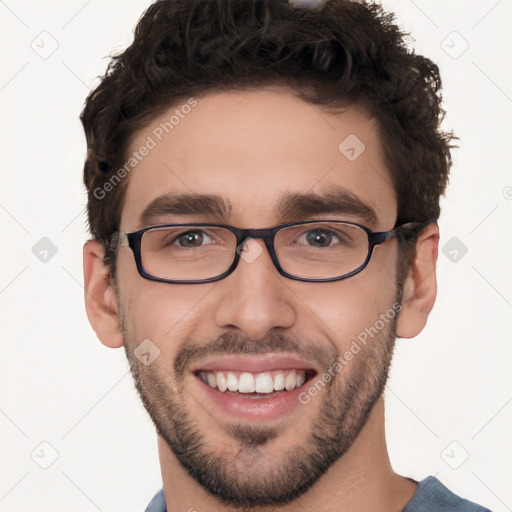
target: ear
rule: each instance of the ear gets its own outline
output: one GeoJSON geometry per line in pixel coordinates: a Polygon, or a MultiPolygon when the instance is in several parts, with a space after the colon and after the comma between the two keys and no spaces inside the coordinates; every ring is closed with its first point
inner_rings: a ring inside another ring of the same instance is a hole
{"type": "Polygon", "coordinates": [[[424,228],[416,241],[416,253],[409,270],[404,280],[402,307],[397,324],[397,337],[412,338],[419,334],[424,328],[435,301],[437,293],[436,274],[436,267],[438,254],[439,230],[437,223],[433,223],[424,228]]]}
{"type": "Polygon", "coordinates": [[[104,248],[102,243],[97,241],[89,241],[84,244],[83,253],[84,287],[85,291],[85,307],[90,324],[101,342],[107,347],[116,348],[123,346],[123,338],[118,315],[118,305],[114,287],[108,268],[104,265],[104,248]]]}

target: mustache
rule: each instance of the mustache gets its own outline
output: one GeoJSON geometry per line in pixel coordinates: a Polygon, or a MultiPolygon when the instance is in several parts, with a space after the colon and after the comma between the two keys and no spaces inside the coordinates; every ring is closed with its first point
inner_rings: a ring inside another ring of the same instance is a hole
{"type": "Polygon", "coordinates": [[[260,340],[252,340],[240,334],[234,333],[226,333],[213,340],[209,340],[205,342],[195,342],[191,340],[187,340],[178,352],[173,366],[176,379],[182,378],[188,366],[207,357],[215,355],[224,355],[228,356],[239,355],[257,355],[279,353],[296,354],[299,358],[314,362],[319,366],[326,369],[333,365],[338,358],[338,352],[331,346],[316,346],[309,342],[300,342],[297,338],[290,336],[285,336],[279,333],[274,333],[260,340]]]}

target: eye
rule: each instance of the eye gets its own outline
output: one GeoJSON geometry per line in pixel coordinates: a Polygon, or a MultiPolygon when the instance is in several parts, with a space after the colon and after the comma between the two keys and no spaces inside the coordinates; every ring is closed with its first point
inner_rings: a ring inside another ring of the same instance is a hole
{"type": "Polygon", "coordinates": [[[305,235],[305,237],[307,244],[318,247],[329,247],[333,241],[341,241],[337,234],[331,231],[324,229],[314,229],[308,231],[305,235]]]}
{"type": "Polygon", "coordinates": [[[205,241],[212,240],[207,234],[202,231],[189,231],[177,236],[175,239],[175,243],[182,247],[187,248],[193,248],[200,247],[205,241]]]}
{"type": "Polygon", "coordinates": [[[327,246],[331,244],[332,238],[331,234],[323,230],[315,229],[317,230],[312,230],[307,233],[306,238],[307,242],[312,245],[327,246]]]}

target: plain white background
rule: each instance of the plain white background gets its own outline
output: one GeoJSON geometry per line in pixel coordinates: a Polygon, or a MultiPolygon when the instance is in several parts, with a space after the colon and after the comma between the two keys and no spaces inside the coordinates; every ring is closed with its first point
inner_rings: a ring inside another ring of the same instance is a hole
{"type": "MultiPolygon", "coordinates": [[[[161,484],[155,432],[134,391],[122,349],[112,350],[100,345],[87,321],[83,304],[81,249],[87,237],[84,212],[85,196],[80,178],[86,148],[78,118],[84,99],[106,67],[108,54],[130,44],[132,27],[148,4],[146,0],[79,0],[57,1],[0,0],[1,42],[0,92],[2,181],[0,195],[1,248],[0,302],[2,321],[0,420],[1,435],[0,512],[142,511],[161,484]]],[[[460,149],[455,151],[453,172],[440,222],[442,238],[438,270],[439,296],[426,330],[414,340],[399,340],[386,396],[388,441],[392,464],[397,472],[418,479],[434,475],[456,492],[497,512],[512,510],[511,420],[512,416],[511,361],[512,293],[510,268],[512,187],[511,162],[511,0],[441,1],[384,0],[384,6],[396,12],[399,23],[414,35],[416,49],[439,64],[443,78],[447,129],[453,129],[460,138],[460,149]]]]}

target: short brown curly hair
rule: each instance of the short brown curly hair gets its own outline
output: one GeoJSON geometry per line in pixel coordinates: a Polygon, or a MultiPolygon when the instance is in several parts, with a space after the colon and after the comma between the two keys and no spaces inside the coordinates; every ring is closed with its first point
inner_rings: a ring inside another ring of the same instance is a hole
{"type": "MultiPolygon", "coordinates": [[[[282,85],[294,91],[303,100],[327,109],[356,102],[366,105],[377,118],[390,174],[398,199],[398,223],[411,221],[426,222],[438,218],[440,213],[439,200],[445,189],[451,164],[450,147],[454,135],[441,131],[440,125],[444,112],[441,107],[441,82],[438,67],[430,60],[408,48],[407,37],[394,22],[394,18],[375,3],[345,0],[330,0],[320,9],[300,9],[285,0],[159,0],[150,6],[138,22],[133,43],[122,53],[113,57],[101,82],[87,97],[81,117],[86,136],[88,152],[84,168],[84,181],[88,195],[88,221],[91,235],[108,247],[110,238],[118,229],[128,179],[123,179],[106,194],[97,193],[125,162],[129,144],[134,134],[158,115],[178,102],[216,90],[248,90],[273,85],[282,85]]],[[[115,262],[107,250],[106,262],[112,270],[115,262]]]]}

